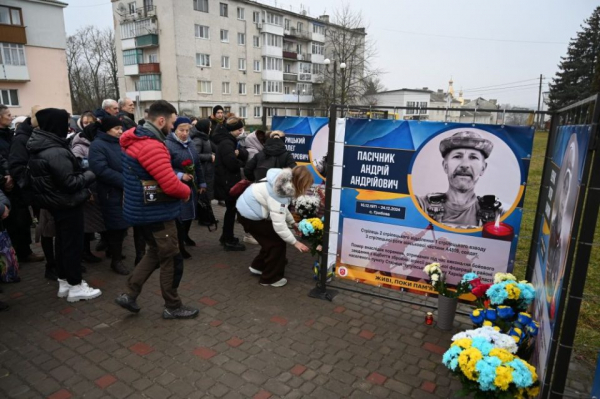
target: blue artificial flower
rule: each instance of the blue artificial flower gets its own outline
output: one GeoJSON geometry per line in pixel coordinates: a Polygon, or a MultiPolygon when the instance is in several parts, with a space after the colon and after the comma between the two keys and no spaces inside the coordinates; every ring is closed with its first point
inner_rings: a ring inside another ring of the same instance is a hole
{"type": "MultiPolygon", "coordinates": [[[[508,294],[505,288],[507,281],[495,284],[494,284],[486,291],[486,295],[490,298],[491,304],[495,305],[499,305],[503,304],[506,299],[508,299],[508,294]]],[[[511,284],[515,282],[510,281],[511,284]]]]}
{"type": "Polygon", "coordinates": [[[533,321],[526,326],[527,330],[532,337],[534,337],[538,335],[539,328],[539,324],[537,322],[533,321]]]}
{"type": "Polygon", "coordinates": [[[481,337],[475,337],[473,338],[472,339],[472,347],[474,347],[478,349],[484,356],[488,356],[490,351],[496,347],[490,343],[487,338],[481,337]]]}
{"type": "Polygon", "coordinates": [[[314,233],[314,228],[310,222],[307,221],[309,220],[303,219],[298,225],[299,230],[301,231],[304,236],[308,236],[314,233]]]}
{"type": "Polygon", "coordinates": [[[516,321],[524,326],[528,325],[531,321],[532,320],[531,315],[530,315],[526,313],[523,312],[519,313],[516,321]]]}
{"type": "Polygon", "coordinates": [[[485,314],[484,315],[485,319],[493,322],[497,320],[497,313],[496,309],[491,308],[485,310],[485,314]]]}
{"type": "Polygon", "coordinates": [[[505,320],[508,319],[512,318],[515,314],[513,309],[509,306],[498,306],[497,309],[497,314],[500,318],[505,320]]]}
{"type": "MultiPolygon", "coordinates": [[[[465,283],[466,282],[470,282],[475,279],[480,277],[475,273],[469,272],[471,273],[465,273],[467,274],[463,275],[462,280],[461,282],[465,283]]],[[[474,288],[471,285],[470,284],[470,289],[474,288]]]]}
{"type": "Polygon", "coordinates": [[[474,309],[471,314],[470,317],[472,321],[475,325],[479,326],[483,323],[484,319],[484,315],[483,314],[484,310],[482,309],[474,309]]]}
{"type": "Polygon", "coordinates": [[[444,353],[443,358],[442,360],[444,365],[453,371],[455,371],[458,365],[458,358],[461,352],[462,352],[462,348],[456,345],[451,347],[444,353]]]}
{"type": "Polygon", "coordinates": [[[522,283],[518,283],[517,286],[520,290],[520,297],[519,299],[521,303],[525,308],[530,304],[532,303],[535,298],[535,291],[533,287],[529,284],[522,283]]]}
{"type": "Polygon", "coordinates": [[[523,337],[523,332],[520,328],[516,327],[512,327],[508,332],[508,335],[514,337],[517,344],[519,344],[523,337]]]}
{"type": "Polygon", "coordinates": [[[475,367],[477,372],[479,373],[478,381],[480,389],[483,391],[492,391],[497,389],[494,383],[496,376],[496,368],[502,364],[502,361],[498,357],[492,356],[487,356],[477,362],[475,367]]]}
{"type": "Polygon", "coordinates": [[[522,360],[517,358],[506,364],[513,368],[512,377],[513,375],[513,383],[519,388],[526,388],[530,387],[533,383],[533,378],[531,372],[523,362],[522,360]]]}

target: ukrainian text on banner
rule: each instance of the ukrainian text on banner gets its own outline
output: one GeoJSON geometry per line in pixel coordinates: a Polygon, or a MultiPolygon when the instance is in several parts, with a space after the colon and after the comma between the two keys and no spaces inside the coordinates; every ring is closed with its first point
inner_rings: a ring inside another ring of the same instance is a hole
{"type": "Polygon", "coordinates": [[[574,220],[583,174],[585,162],[591,136],[591,125],[579,125],[577,126],[558,126],[556,137],[549,150],[551,158],[542,185],[541,201],[544,207],[543,217],[540,223],[536,261],[532,282],[536,289],[533,317],[540,325],[538,336],[532,361],[537,368],[540,381],[544,381],[546,365],[560,299],[568,254],[570,247],[574,220]]]}
{"type": "Polygon", "coordinates": [[[336,274],[341,277],[393,288],[405,288],[416,292],[433,293],[422,268],[430,263],[439,261],[450,285],[455,285],[465,272],[475,272],[486,282],[492,282],[495,272],[512,271],[522,214],[522,207],[534,132],[531,127],[522,127],[406,121],[347,119],[344,133],[335,140],[344,142],[340,157],[336,148],[335,164],[341,165],[339,230],[336,274]]]}
{"type": "Polygon", "coordinates": [[[298,165],[308,165],[313,175],[316,185],[321,184],[326,177],[327,169],[327,158],[329,127],[329,118],[321,117],[304,117],[274,116],[272,119],[272,130],[282,130],[285,134],[285,142],[287,150],[291,153],[294,159],[298,165]]]}

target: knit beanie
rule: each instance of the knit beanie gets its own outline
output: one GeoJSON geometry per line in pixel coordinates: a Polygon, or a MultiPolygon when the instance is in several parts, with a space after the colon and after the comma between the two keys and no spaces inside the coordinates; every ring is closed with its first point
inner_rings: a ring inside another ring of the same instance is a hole
{"type": "Polygon", "coordinates": [[[228,123],[224,123],[226,128],[229,132],[234,131],[240,129],[244,127],[244,123],[241,119],[236,123],[232,124],[228,123]]]}
{"type": "Polygon", "coordinates": [[[224,111],[224,108],[222,106],[218,105],[214,106],[216,107],[213,107],[212,115],[215,116],[216,114],[219,110],[224,111]]]}
{"type": "Polygon", "coordinates": [[[105,116],[107,117],[103,117],[101,121],[101,125],[102,131],[107,132],[113,128],[117,126],[121,126],[122,124],[121,120],[114,116],[105,116]]]}
{"type": "Polygon", "coordinates": [[[180,116],[181,117],[177,117],[176,121],[174,123],[173,127],[173,131],[177,130],[177,127],[182,124],[191,124],[191,120],[189,118],[180,116]]]}

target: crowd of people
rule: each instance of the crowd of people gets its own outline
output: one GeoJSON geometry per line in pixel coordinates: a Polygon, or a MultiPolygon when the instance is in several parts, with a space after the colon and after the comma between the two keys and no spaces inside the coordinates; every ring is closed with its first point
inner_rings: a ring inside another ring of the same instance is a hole
{"type": "MultiPolygon", "coordinates": [[[[118,100],[106,99],[98,110],[84,112],[77,121],[77,127],[70,126],[71,117],[65,109],[32,107],[30,116],[13,118],[10,108],[0,103],[0,197],[1,236],[8,235],[8,253],[17,255],[1,260],[1,282],[18,282],[19,264],[45,261],[45,278],[58,282],[58,297],[73,302],[101,297],[101,290],[88,285],[81,275],[87,271],[83,263],[97,263],[103,260],[92,252],[92,242],[96,239],[95,253],[105,252],[114,273],[128,276],[124,292],[115,300],[118,305],[134,313],[141,311],[137,299],[145,282],[156,269],[160,269],[160,286],[165,305],[162,318],[170,319],[197,317],[198,309],[183,305],[177,290],[183,274],[184,259],[193,257],[185,248],[196,244],[189,234],[193,221],[216,226],[211,206],[213,201],[225,207],[219,242],[225,251],[245,251],[247,244],[261,245],[259,253],[249,266],[249,272],[260,276],[259,283],[265,286],[280,287],[285,285],[286,244],[291,244],[303,253],[309,249],[296,238],[295,223],[288,209],[292,199],[304,194],[313,184],[312,174],[305,166],[297,166],[285,147],[283,131],[245,131],[245,122],[217,105],[208,119],[179,115],[173,105],[163,100],[154,102],[144,113],[144,118],[135,123],[135,104],[130,98],[118,100]],[[131,230],[136,254],[133,264],[128,264],[123,255],[124,241],[131,230]],[[31,226],[35,226],[35,240],[41,244],[43,256],[32,252],[31,226]],[[246,233],[241,241],[234,235],[236,218],[246,233]]],[[[0,302],[0,311],[8,308],[8,303],[0,302]]]]}

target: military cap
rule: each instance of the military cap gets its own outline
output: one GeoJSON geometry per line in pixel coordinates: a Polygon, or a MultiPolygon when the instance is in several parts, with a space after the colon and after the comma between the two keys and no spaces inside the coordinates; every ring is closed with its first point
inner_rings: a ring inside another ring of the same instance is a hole
{"type": "Polygon", "coordinates": [[[461,131],[454,134],[450,137],[446,138],[440,142],[440,152],[444,158],[451,150],[459,148],[471,148],[480,151],[487,160],[493,148],[493,144],[490,140],[482,138],[481,135],[476,132],[468,130],[461,131]]]}

